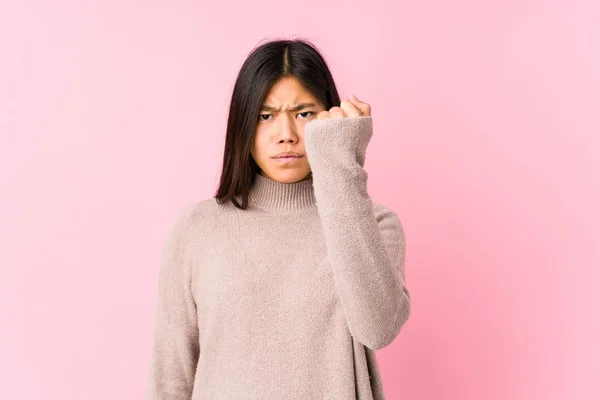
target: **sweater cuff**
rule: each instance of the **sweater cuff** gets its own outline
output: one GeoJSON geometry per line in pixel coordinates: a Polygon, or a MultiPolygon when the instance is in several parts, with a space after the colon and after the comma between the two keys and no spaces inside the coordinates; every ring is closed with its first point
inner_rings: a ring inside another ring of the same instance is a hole
{"type": "Polygon", "coordinates": [[[343,162],[355,160],[362,167],[364,167],[366,150],[373,133],[372,120],[372,116],[362,116],[358,117],[353,117],[322,119],[310,121],[305,127],[304,134],[306,145],[306,150],[309,156],[309,160],[316,161],[316,165],[310,165],[318,168],[321,160],[327,164],[326,160],[343,160],[343,162]],[[352,160],[346,159],[350,156],[352,160]]]}

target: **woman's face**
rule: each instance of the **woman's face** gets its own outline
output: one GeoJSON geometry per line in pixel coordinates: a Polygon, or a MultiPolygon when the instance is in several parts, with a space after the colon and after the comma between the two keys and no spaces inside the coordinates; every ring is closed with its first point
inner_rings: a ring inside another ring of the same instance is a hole
{"type": "Polygon", "coordinates": [[[304,128],[307,123],[316,118],[317,114],[326,109],[310,93],[301,86],[295,78],[282,78],[270,90],[259,114],[256,131],[251,153],[255,161],[262,171],[261,175],[282,183],[292,183],[300,181],[309,177],[310,169],[305,151],[304,128]],[[276,157],[283,152],[290,152],[297,153],[297,157],[280,158],[276,157]]]}

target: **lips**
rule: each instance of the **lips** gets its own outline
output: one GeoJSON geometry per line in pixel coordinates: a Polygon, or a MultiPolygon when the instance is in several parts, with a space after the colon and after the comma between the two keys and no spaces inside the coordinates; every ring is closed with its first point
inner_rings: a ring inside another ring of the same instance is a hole
{"type": "Polygon", "coordinates": [[[276,159],[289,158],[298,158],[302,157],[297,153],[293,152],[282,152],[284,153],[280,153],[274,157],[272,157],[276,159]]]}

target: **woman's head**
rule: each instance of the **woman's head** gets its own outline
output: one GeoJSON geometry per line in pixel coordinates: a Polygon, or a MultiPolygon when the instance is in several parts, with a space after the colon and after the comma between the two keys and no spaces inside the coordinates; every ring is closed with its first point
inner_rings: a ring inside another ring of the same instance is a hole
{"type": "Polygon", "coordinates": [[[310,169],[304,147],[304,126],[316,117],[319,112],[340,104],[339,95],[330,71],[323,57],[314,45],[304,39],[271,41],[261,45],[253,50],[243,64],[235,84],[229,110],[223,165],[220,184],[215,196],[220,204],[231,200],[237,208],[246,209],[248,202],[248,193],[257,173],[282,183],[293,183],[310,177],[310,169]],[[298,153],[299,158],[284,161],[276,158],[282,152],[298,153]]]}

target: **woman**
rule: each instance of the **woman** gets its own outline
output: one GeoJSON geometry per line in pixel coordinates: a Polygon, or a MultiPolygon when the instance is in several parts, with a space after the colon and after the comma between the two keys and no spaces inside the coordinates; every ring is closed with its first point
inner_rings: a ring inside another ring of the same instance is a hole
{"type": "Polygon", "coordinates": [[[411,303],[404,277],[404,234],[397,214],[382,205],[373,203],[367,192],[367,173],[363,170],[366,148],[373,131],[370,106],[354,97],[341,102],[328,66],[315,46],[304,40],[271,41],[256,48],[244,62],[235,85],[229,112],[222,176],[216,197],[191,203],[180,211],[166,239],[160,272],[156,326],[147,398],[164,400],[195,399],[385,399],[374,350],[390,345],[409,316],[411,303]]]}

